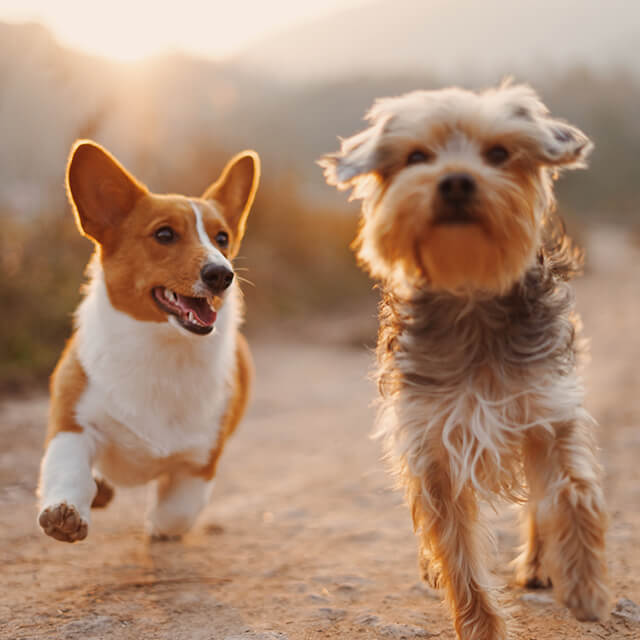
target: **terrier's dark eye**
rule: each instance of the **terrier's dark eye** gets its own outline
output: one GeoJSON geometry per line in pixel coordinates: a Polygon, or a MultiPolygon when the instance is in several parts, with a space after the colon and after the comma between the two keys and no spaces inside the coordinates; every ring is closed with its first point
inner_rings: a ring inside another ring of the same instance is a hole
{"type": "Polygon", "coordinates": [[[164,226],[157,229],[154,233],[154,237],[159,243],[164,244],[170,244],[174,242],[177,238],[177,234],[170,226],[164,226]]]}
{"type": "Polygon", "coordinates": [[[485,158],[488,163],[494,166],[498,166],[502,164],[507,161],[509,157],[509,153],[507,149],[499,144],[488,149],[485,153],[485,158]]]}
{"type": "Polygon", "coordinates": [[[430,162],[433,158],[432,155],[425,151],[421,150],[414,150],[408,155],[407,160],[407,165],[410,165],[430,162]]]}
{"type": "Polygon", "coordinates": [[[228,245],[229,241],[229,237],[227,232],[223,231],[220,231],[216,234],[215,239],[216,243],[222,248],[226,248],[228,245]]]}

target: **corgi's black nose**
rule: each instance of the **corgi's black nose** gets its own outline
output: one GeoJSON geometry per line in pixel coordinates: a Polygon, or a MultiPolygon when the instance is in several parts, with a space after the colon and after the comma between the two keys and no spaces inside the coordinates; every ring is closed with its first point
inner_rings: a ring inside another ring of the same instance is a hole
{"type": "Polygon", "coordinates": [[[201,269],[201,279],[211,291],[214,294],[220,293],[230,286],[234,277],[234,273],[227,266],[212,263],[208,263],[201,269]]]}
{"type": "Polygon", "coordinates": [[[443,199],[447,202],[453,204],[465,204],[471,197],[476,189],[476,183],[471,175],[464,173],[452,173],[444,177],[438,184],[438,189],[443,199]]]}

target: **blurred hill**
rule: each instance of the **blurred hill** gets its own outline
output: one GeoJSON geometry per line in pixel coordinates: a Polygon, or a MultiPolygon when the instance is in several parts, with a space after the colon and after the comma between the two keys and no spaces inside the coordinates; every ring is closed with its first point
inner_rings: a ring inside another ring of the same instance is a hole
{"type": "MultiPolygon", "coordinates": [[[[191,159],[185,156],[194,140],[215,150],[224,146],[229,134],[220,124],[232,109],[238,118],[244,114],[238,97],[256,89],[256,80],[248,74],[235,73],[232,65],[225,65],[174,55],[129,64],[113,62],[66,49],[58,44],[47,30],[36,24],[0,24],[0,134],[2,141],[0,156],[0,207],[28,215],[59,206],[64,197],[62,186],[65,161],[71,143],[78,137],[96,138],[107,145],[122,161],[134,170],[142,170],[151,187],[161,188],[154,180],[183,170],[191,159]]],[[[249,137],[239,134],[229,144],[249,145],[249,137]]]]}
{"type": "Polygon", "coordinates": [[[362,126],[361,116],[376,96],[459,83],[476,88],[499,81],[508,72],[535,85],[554,112],[582,126],[597,143],[589,178],[572,176],[562,184],[562,194],[571,208],[601,215],[613,208],[622,217],[635,210],[640,197],[640,121],[636,118],[640,97],[640,65],[623,54],[640,24],[640,5],[613,0],[605,4],[597,0],[568,0],[551,10],[546,2],[501,4],[503,0],[439,2],[401,1],[392,5],[373,3],[286,33],[277,40],[235,60],[220,63],[174,54],[130,64],[112,62],[62,48],[42,26],[0,24],[0,212],[31,216],[64,207],[63,168],[70,144],[78,137],[93,137],[104,144],[154,189],[199,192],[212,177],[204,173],[203,161],[248,147],[256,148],[264,158],[265,180],[294,173],[301,199],[344,208],[344,198],[325,186],[313,160],[336,146],[337,135],[349,135],[362,126]],[[304,65],[310,72],[298,82],[278,80],[274,69],[263,71],[277,51],[285,52],[291,65],[304,65]],[[535,52],[549,37],[556,40],[565,63],[545,70],[535,52]],[[404,58],[403,73],[376,71],[376,59],[392,50],[398,61],[404,58]],[[478,47],[477,62],[486,66],[486,73],[476,75],[460,56],[478,47]],[[358,45],[342,37],[339,27],[369,36],[358,45]],[[535,23],[532,6],[550,22],[546,29],[524,29],[535,23]],[[448,46],[439,54],[418,56],[416,48],[440,47],[448,46]],[[342,63],[333,57],[347,44],[361,51],[360,57],[343,51],[342,63]],[[508,22],[523,42],[518,55],[512,55],[518,41],[504,26],[508,22]],[[327,29],[334,33],[330,50],[315,45],[329,37],[327,29]],[[370,63],[367,74],[355,74],[365,57],[370,63]],[[326,71],[309,84],[314,65],[326,71]],[[476,41],[458,35],[457,23],[464,33],[476,32],[476,41]],[[372,21],[381,24],[378,32],[373,31],[372,21]]]}
{"type": "Polygon", "coordinates": [[[631,65],[635,73],[640,74],[638,63],[638,41],[640,37],[640,4],[626,0],[540,0],[528,2],[505,0],[378,0],[369,4],[349,9],[302,26],[288,29],[260,41],[237,58],[239,62],[289,81],[317,82],[332,78],[364,74],[417,73],[427,71],[445,76],[454,75],[458,81],[489,81],[498,73],[512,73],[514,69],[540,79],[548,70],[565,71],[578,64],[602,71],[616,65],[631,65]]]}
{"type": "Polygon", "coordinates": [[[264,330],[267,325],[351,306],[373,308],[369,281],[357,268],[348,246],[355,233],[357,207],[324,183],[315,159],[338,146],[337,136],[348,136],[363,126],[362,116],[375,97],[421,88],[436,88],[457,83],[476,88],[497,82],[507,73],[533,84],[554,113],[579,125],[597,144],[588,172],[572,172],[557,184],[562,213],[578,221],[596,220],[640,226],[640,65],[625,53],[637,30],[640,5],[612,0],[605,5],[595,0],[568,0],[552,8],[547,2],[505,4],[498,0],[476,3],[466,0],[423,2],[400,0],[392,4],[375,3],[293,30],[230,61],[216,62],[174,54],[134,63],[117,63],[63,48],[41,25],[0,24],[0,306],[11,311],[2,315],[0,335],[0,391],[46,377],[70,329],[70,314],[75,305],[90,246],[75,230],[64,193],[64,167],[73,140],[87,136],[103,144],[154,191],[199,195],[217,176],[230,155],[244,148],[255,148],[263,158],[263,178],[251,218],[241,264],[256,287],[245,286],[250,331],[264,330]],[[377,63],[395,48],[401,72],[377,63]],[[538,51],[557,47],[564,62],[538,56],[538,51]],[[288,60],[272,64],[271,52],[282,51],[288,60]],[[286,71],[306,64],[304,75],[286,71]],[[520,57],[510,48],[522,41],[520,57]],[[369,67],[357,66],[370,56],[369,67]],[[433,20],[423,19],[428,8],[433,20]]]}

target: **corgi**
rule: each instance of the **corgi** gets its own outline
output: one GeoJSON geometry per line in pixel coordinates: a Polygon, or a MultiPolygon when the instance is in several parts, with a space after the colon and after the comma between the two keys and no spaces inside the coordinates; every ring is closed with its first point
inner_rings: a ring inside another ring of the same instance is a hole
{"type": "Polygon", "coordinates": [[[220,176],[199,198],[153,194],[107,151],[92,141],[77,141],[72,149],[66,173],[67,192],[80,233],[94,242],[96,248],[88,266],[89,282],[75,316],[75,329],[52,375],[49,423],[39,482],[39,525],[46,534],[59,541],[76,542],[87,537],[91,507],[105,507],[113,495],[113,485],[128,486],[153,483],[145,528],[152,538],[177,538],[189,530],[208,500],[221,453],[245,411],[254,371],[248,344],[239,330],[242,319],[242,299],[232,262],[238,252],[259,181],[260,165],[258,154],[247,150],[232,158],[220,176]]]}

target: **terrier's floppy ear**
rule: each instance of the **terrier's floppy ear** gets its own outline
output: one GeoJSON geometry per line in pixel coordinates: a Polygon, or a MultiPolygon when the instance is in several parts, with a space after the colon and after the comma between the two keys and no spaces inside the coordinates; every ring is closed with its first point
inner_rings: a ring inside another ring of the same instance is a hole
{"type": "Polygon", "coordinates": [[[233,157],[225,167],[219,179],[205,191],[203,198],[213,200],[222,207],[222,212],[234,235],[234,246],[238,244],[245,233],[246,221],[253,203],[260,179],[260,160],[258,154],[251,150],[246,150],[233,157]]]}
{"type": "Polygon", "coordinates": [[[324,169],[324,176],[328,184],[335,186],[342,191],[348,188],[359,178],[375,172],[384,162],[384,155],[381,145],[382,136],[391,118],[388,114],[378,118],[378,111],[374,108],[366,118],[374,123],[368,128],[347,139],[342,139],[340,151],[324,155],[317,163],[324,169]]]}
{"type": "Polygon", "coordinates": [[[555,167],[572,169],[585,167],[587,158],[593,148],[593,144],[587,136],[579,129],[563,121],[546,117],[539,120],[538,151],[541,163],[555,167]]]}
{"type": "Polygon", "coordinates": [[[561,120],[552,118],[547,107],[542,102],[535,91],[526,85],[512,85],[508,79],[498,91],[507,96],[508,103],[515,119],[521,123],[526,136],[530,138],[534,144],[534,159],[542,164],[559,168],[580,168],[585,166],[586,159],[593,148],[593,144],[581,130],[561,120]]]}
{"type": "Polygon", "coordinates": [[[103,245],[105,236],[121,222],[130,212],[139,198],[148,193],[146,187],[140,183],[106,150],[93,141],[81,140],[74,143],[67,166],[66,181],[69,199],[73,207],[80,232],[103,245]]]}

